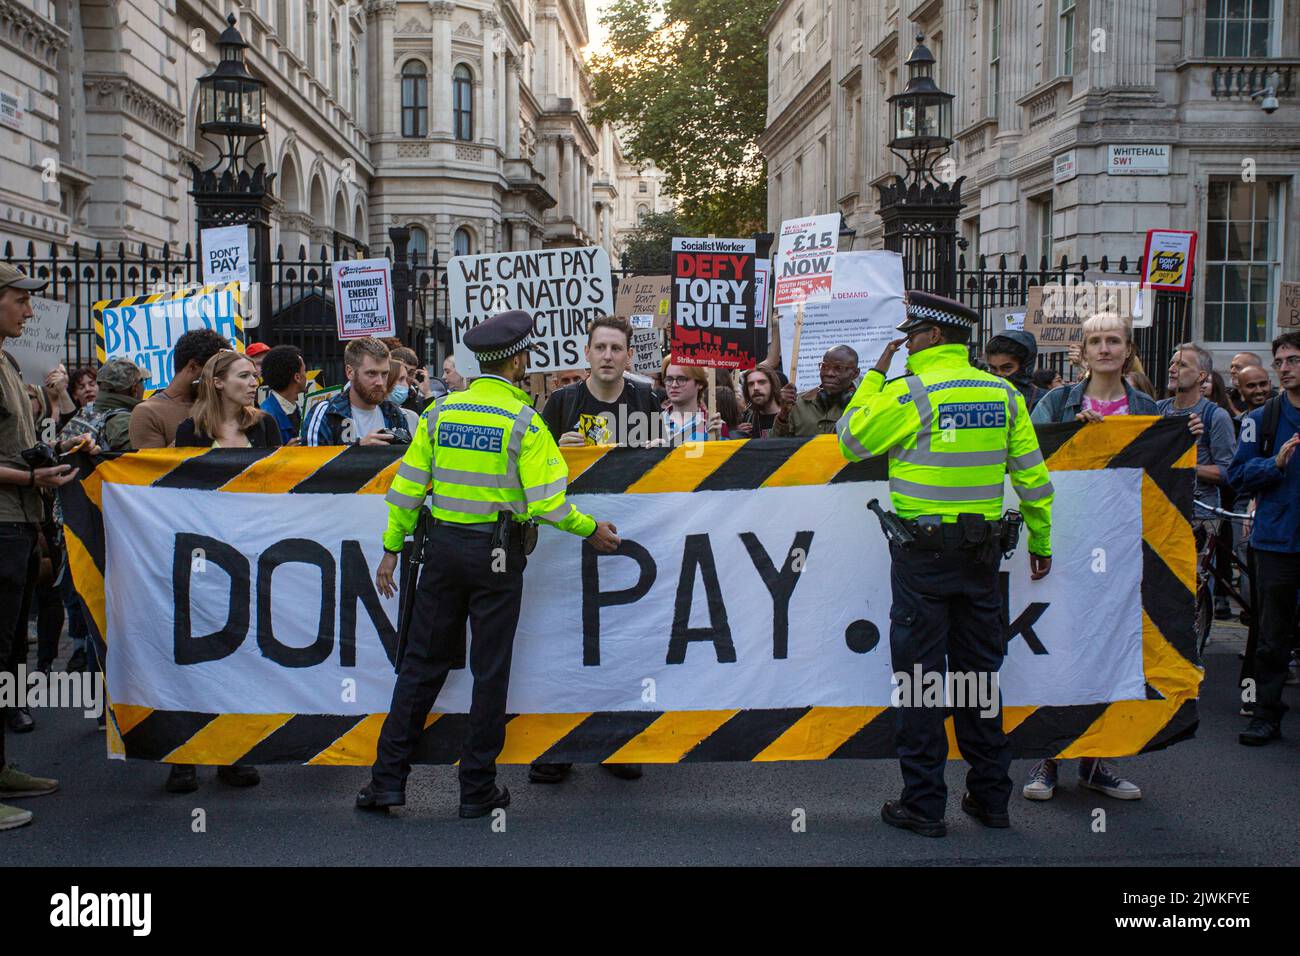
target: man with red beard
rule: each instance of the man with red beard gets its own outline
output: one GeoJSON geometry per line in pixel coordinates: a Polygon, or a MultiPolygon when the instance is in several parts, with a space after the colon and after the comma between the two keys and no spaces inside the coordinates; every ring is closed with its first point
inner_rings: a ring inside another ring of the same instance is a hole
{"type": "Polygon", "coordinates": [[[386,399],[390,366],[389,349],[381,342],[371,337],[351,340],[345,349],[344,362],[348,384],[334,397],[315,406],[303,426],[303,444],[308,446],[409,444],[410,438],[404,417],[398,405],[386,399]]]}

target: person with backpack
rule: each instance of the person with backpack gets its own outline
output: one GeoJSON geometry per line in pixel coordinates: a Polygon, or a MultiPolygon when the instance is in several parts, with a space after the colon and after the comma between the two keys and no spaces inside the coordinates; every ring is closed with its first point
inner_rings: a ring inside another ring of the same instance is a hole
{"type": "Polygon", "coordinates": [[[1213,373],[1213,359],[1207,351],[1193,343],[1184,343],[1176,348],[1168,370],[1167,388],[1170,396],[1157,402],[1158,413],[1163,417],[1197,415],[1205,426],[1197,441],[1197,455],[1195,499],[1212,508],[1220,506],[1220,486],[1227,484],[1227,470],[1233,459],[1236,445],[1231,415],[1201,393],[1201,386],[1213,373]]]}
{"type": "Polygon", "coordinates": [[[1251,412],[1243,422],[1240,441],[1228,471],[1230,481],[1242,495],[1254,495],[1256,504],[1250,535],[1258,630],[1251,660],[1256,694],[1251,720],[1238,739],[1241,744],[1259,747],[1279,738],[1281,720],[1286,708],[1281,699],[1288,669],[1288,659],[1297,628],[1297,599],[1300,586],[1300,456],[1295,455],[1300,443],[1300,331],[1288,331],[1273,339],[1272,350],[1280,385],[1279,393],[1251,412]]]}
{"type": "Polygon", "coordinates": [[[90,435],[103,452],[127,452],[132,450],[129,427],[132,409],[143,401],[144,381],[142,370],[127,358],[115,357],[108,360],[96,373],[98,392],[93,404],[83,406],[64,427],[59,437],[64,440],[84,434],[90,435]]]}

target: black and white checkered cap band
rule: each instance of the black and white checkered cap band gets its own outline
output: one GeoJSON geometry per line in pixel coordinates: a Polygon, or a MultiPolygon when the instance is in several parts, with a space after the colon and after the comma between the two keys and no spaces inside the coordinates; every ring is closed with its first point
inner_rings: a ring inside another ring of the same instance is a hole
{"type": "Polygon", "coordinates": [[[532,336],[526,336],[514,344],[503,349],[483,352],[475,352],[475,357],[480,363],[485,362],[490,363],[504,360],[529,349],[532,345],[532,336]]]}
{"type": "Polygon", "coordinates": [[[915,319],[930,320],[942,323],[962,325],[972,325],[971,321],[963,316],[947,311],[919,305],[908,305],[906,314],[909,319],[915,319]]]}

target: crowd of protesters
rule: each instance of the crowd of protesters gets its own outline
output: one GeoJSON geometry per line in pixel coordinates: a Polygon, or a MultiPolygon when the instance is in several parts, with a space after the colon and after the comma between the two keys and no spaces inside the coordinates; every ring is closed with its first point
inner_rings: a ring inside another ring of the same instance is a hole
{"type": "MultiPolygon", "coordinates": [[[[21,334],[36,283],[11,266],[0,266],[0,669],[13,673],[28,657],[29,617],[37,617],[37,668],[53,669],[65,620],[72,649],[66,668],[95,670],[99,666],[63,550],[58,489],[79,476],[69,463],[30,464],[21,453],[43,441],[61,454],[79,450],[93,455],[170,447],[270,449],[293,444],[387,446],[409,443],[423,411],[433,402],[468,385],[451,356],[443,362],[440,377],[400,340],[354,339],[343,350],[345,380],[337,391],[313,402],[307,359],[297,346],[253,343],[242,353],[214,330],[190,330],[175,342],[171,381],[145,398],[148,374],[126,359],[113,358],[98,368],[53,369],[39,387],[26,385],[3,343],[21,334]]],[[[1083,344],[1070,352],[1071,382],[1056,368],[1042,367],[1033,336],[1012,330],[990,338],[982,356],[987,368],[1019,389],[1035,423],[1098,422],[1119,415],[1185,416],[1196,441],[1195,498],[1208,508],[1252,512],[1251,527],[1220,535],[1223,569],[1249,546],[1252,591],[1256,596],[1258,638],[1249,667],[1259,689],[1241,743],[1262,744],[1278,736],[1295,642],[1300,566],[1300,470],[1294,459],[1300,440],[1300,332],[1286,332],[1272,342],[1272,377],[1263,357],[1247,351],[1234,356],[1225,382],[1207,351],[1193,342],[1179,345],[1172,356],[1161,399],[1138,360],[1129,323],[1105,313],[1083,323],[1083,344]]],[[[591,321],[584,353],[589,368],[530,376],[529,384],[544,421],[560,446],[657,446],[720,440],[814,437],[833,433],[861,378],[860,355],[846,344],[830,348],[821,358],[817,385],[800,393],[783,372],[777,350],[748,372],[708,372],[665,359],[653,377],[632,374],[632,325],[612,315],[591,321]]],[[[4,732],[29,733],[36,723],[29,710],[13,706],[0,720],[0,830],[29,821],[27,811],[3,805],[5,796],[51,793],[58,782],[21,772],[4,761],[4,732]]],[[[1079,784],[1120,799],[1140,799],[1141,787],[1121,775],[1116,762],[1084,757],[1079,764],[1079,784]]],[[[1048,800],[1058,786],[1057,760],[1043,760],[1032,768],[1022,791],[1027,799],[1048,800]]],[[[198,785],[196,768],[177,764],[165,783],[169,792],[192,792],[198,785]]],[[[244,788],[260,782],[256,768],[235,765],[218,769],[219,779],[244,788]]],[[[529,771],[535,783],[559,782],[568,775],[568,765],[538,764],[529,771]]],[[[609,771],[631,780],[642,773],[636,765],[607,765],[609,771]]],[[[1229,617],[1227,596],[1219,594],[1216,612],[1229,617]]]]}

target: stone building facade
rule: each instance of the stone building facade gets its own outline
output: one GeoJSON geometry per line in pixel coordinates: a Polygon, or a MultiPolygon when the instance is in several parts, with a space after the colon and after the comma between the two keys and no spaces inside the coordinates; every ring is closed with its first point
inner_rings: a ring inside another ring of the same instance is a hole
{"type": "Polygon", "coordinates": [[[1300,0],[783,0],[768,22],[769,76],[768,126],[759,143],[769,162],[769,229],[793,214],[840,211],[856,234],[855,248],[880,248],[883,233],[876,187],[903,169],[888,149],[891,119],[887,98],[907,84],[906,60],[920,32],[937,60],[935,80],[953,95],[954,174],[965,178],[960,229],[965,255],[1060,261],[1141,256],[1148,228],[1191,229],[1198,233],[1194,286],[1195,334],[1221,356],[1265,342],[1274,334],[1278,283],[1300,277],[1300,245],[1293,236],[1300,196],[1300,0]],[[1142,147],[1151,175],[1133,175],[1111,160],[1112,148],[1142,147]],[[1268,114],[1248,94],[1278,80],[1277,110],[1268,114]]]}
{"type": "Polygon", "coordinates": [[[267,136],[251,158],[276,174],[273,243],[293,258],[304,245],[312,258],[339,241],[384,249],[391,225],[409,226],[416,256],[593,243],[615,250],[616,237],[633,223],[619,192],[634,169],[625,162],[614,129],[587,121],[590,91],[582,57],[588,29],[584,0],[353,0],[245,0],[235,4],[191,0],[0,0],[0,241],[94,245],[96,241],[183,245],[197,238],[187,163],[216,156],[195,125],[197,82],[217,61],[216,41],[228,12],[236,12],[250,71],[267,81],[267,136]]]}

